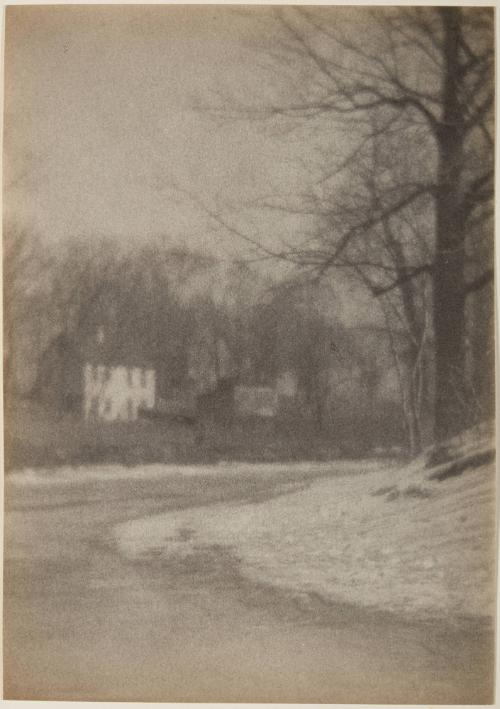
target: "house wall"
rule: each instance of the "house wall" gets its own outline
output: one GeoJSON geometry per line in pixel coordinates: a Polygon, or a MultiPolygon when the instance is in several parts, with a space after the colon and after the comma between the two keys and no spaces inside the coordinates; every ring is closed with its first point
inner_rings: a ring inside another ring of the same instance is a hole
{"type": "Polygon", "coordinates": [[[101,365],[94,365],[87,363],[84,368],[84,397],[83,411],[85,419],[96,418],[108,421],[121,420],[131,421],[137,419],[139,408],[153,408],[155,401],[156,378],[154,370],[136,367],[128,368],[124,366],[108,367],[101,365]]]}
{"type": "Polygon", "coordinates": [[[288,371],[284,371],[277,377],[276,384],[276,390],[277,396],[281,399],[296,399],[298,392],[298,377],[294,372],[288,371]]]}
{"type": "Polygon", "coordinates": [[[278,396],[276,390],[271,387],[247,386],[240,385],[235,387],[234,395],[236,411],[240,416],[250,416],[273,417],[277,414],[278,406],[278,396]]]}

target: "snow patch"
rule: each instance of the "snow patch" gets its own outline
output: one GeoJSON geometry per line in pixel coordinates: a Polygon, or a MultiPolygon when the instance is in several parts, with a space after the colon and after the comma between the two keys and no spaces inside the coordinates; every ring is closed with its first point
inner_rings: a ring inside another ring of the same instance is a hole
{"type": "MultiPolygon", "coordinates": [[[[493,464],[485,464],[443,481],[432,479],[433,469],[426,467],[426,457],[422,456],[403,469],[382,469],[376,465],[364,475],[332,476],[314,481],[309,488],[257,504],[219,505],[158,515],[120,525],[114,529],[115,540],[122,554],[131,559],[145,558],[153,551],[167,558],[172,554],[190,554],[198,545],[231,546],[241,561],[241,572],[255,580],[307,593],[313,592],[329,600],[346,602],[423,617],[448,616],[487,616],[493,614],[495,597],[495,480],[493,464]],[[182,529],[192,530],[182,538],[182,529]]],[[[457,446],[454,453],[456,457],[486,444],[478,439],[457,446]]]]}

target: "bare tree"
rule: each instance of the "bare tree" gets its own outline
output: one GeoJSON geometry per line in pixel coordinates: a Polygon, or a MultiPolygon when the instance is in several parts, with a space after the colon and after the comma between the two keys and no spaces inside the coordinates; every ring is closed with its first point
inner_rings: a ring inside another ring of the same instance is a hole
{"type": "MultiPolygon", "coordinates": [[[[427,321],[422,311],[422,287],[412,285],[426,276],[432,287],[432,316],[435,369],[435,436],[439,441],[456,433],[464,426],[463,407],[466,360],[466,297],[492,279],[492,265],[484,259],[469,279],[468,254],[475,253],[474,242],[485,235],[490,218],[493,189],[492,139],[493,77],[493,15],[490,8],[396,8],[367,10],[295,7],[275,10],[279,30],[273,37],[273,46],[263,49],[275,86],[280,78],[279,90],[251,103],[233,100],[234,115],[270,121],[277,131],[309,125],[327,163],[298,203],[274,202],[271,206],[320,218],[321,230],[297,246],[276,251],[275,255],[323,274],[334,268],[353,268],[377,298],[397,292],[413,347],[412,362],[418,363],[427,321]],[[327,146],[346,131],[347,154],[332,156],[327,146]],[[380,172],[381,147],[390,158],[380,172]],[[372,154],[371,174],[365,170],[367,154],[372,154]]],[[[304,172],[306,182],[316,166],[309,164],[304,172]]]]}
{"type": "Polygon", "coordinates": [[[30,334],[32,340],[39,327],[47,283],[43,277],[48,265],[35,238],[27,230],[20,230],[8,224],[4,228],[3,251],[3,322],[4,388],[6,395],[12,392],[15,382],[15,365],[20,355],[20,342],[26,334],[30,334]]]}

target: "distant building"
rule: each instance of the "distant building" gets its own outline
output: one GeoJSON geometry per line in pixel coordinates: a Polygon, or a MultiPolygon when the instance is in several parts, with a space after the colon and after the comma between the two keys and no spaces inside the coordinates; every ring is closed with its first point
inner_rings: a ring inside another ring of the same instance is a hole
{"type": "Polygon", "coordinates": [[[100,324],[85,344],[83,375],[82,413],[86,420],[95,419],[103,421],[136,421],[141,410],[154,409],[157,395],[156,369],[149,360],[142,342],[127,341],[121,342],[119,337],[120,333],[109,332],[100,324]]]}
{"type": "Polygon", "coordinates": [[[272,387],[239,385],[235,387],[234,393],[235,409],[237,414],[244,416],[274,417],[278,411],[278,395],[275,388],[272,387]]]}
{"type": "Polygon", "coordinates": [[[109,366],[87,363],[84,367],[83,406],[84,419],[99,419],[107,421],[136,421],[140,409],[152,409],[155,404],[156,374],[154,370],[149,368],[118,366],[109,366]]]}
{"type": "Polygon", "coordinates": [[[48,342],[45,348],[41,353],[37,373],[30,391],[31,395],[40,401],[60,412],[75,412],[80,410],[82,399],[81,374],[82,360],[78,346],[72,338],[62,332],[48,342]]]}
{"type": "Polygon", "coordinates": [[[218,383],[223,380],[232,379],[235,374],[235,365],[227,343],[222,337],[214,338],[209,331],[200,335],[190,348],[188,356],[188,377],[198,394],[214,391],[218,387],[218,383]]]}
{"type": "Polygon", "coordinates": [[[283,372],[277,377],[276,384],[276,390],[277,394],[280,399],[289,399],[294,400],[298,394],[298,377],[293,371],[288,370],[283,372]]]}

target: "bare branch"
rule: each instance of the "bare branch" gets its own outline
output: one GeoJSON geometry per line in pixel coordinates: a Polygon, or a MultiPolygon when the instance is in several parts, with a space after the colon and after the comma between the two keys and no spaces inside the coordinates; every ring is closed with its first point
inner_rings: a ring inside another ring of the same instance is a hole
{"type": "Polygon", "coordinates": [[[386,294],[403,284],[425,273],[431,273],[434,267],[430,264],[425,264],[413,269],[400,277],[389,285],[382,287],[377,287],[372,291],[376,297],[386,294]]]}
{"type": "Polygon", "coordinates": [[[472,281],[466,283],[465,288],[465,294],[468,295],[481,289],[493,280],[494,276],[494,271],[492,268],[486,270],[482,275],[472,281]]]}

